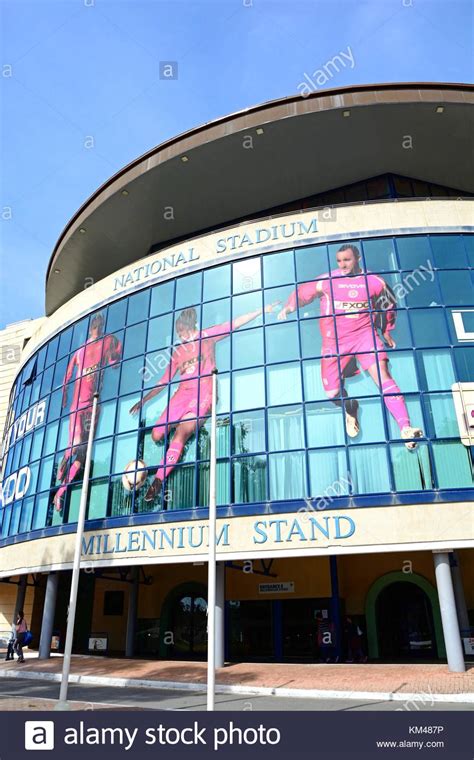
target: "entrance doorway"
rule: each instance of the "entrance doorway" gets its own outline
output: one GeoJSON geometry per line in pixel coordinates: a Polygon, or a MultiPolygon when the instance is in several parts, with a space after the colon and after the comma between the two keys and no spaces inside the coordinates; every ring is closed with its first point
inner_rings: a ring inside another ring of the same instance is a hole
{"type": "Polygon", "coordinates": [[[168,595],[163,602],[161,619],[159,623],[159,656],[168,659],[204,660],[207,655],[207,588],[202,584],[194,582],[188,582],[175,587],[168,595]]]}
{"type": "Polygon", "coordinates": [[[207,653],[207,600],[201,595],[197,593],[183,594],[176,600],[171,611],[171,630],[174,640],[172,647],[173,657],[187,659],[204,659],[207,653]]]}
{"type": "Polygon", "coordinates": [[[369,659],[381,659],[389,662],[406,661],[422,661],[444,659],[446,656],[439,604],[435,588],[425,577],[413,572],[408,575],[400,570],[379,577],[370,588],[366,600],[366,618],[369,659]]]}
{"type": "Polygon", "coordinates": [[[379,595],[376,604],[376,614],[380,659],[393,661],[395,660],[432,659],[436,657],[436,648],[435,635],[431,603],[426,593],[413,583],[405,582],[399,582],[388,585],[379,595]]]}

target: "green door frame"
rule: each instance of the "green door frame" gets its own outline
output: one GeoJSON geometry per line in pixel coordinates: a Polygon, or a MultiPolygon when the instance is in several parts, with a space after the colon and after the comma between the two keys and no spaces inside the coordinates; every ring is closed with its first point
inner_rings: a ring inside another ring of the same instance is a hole
{"type": "Polygon", "coordinates": [[[168,650],[170,645],[164,642],[164,632],[169,630],[170,626],[173,605],[180,597],[194,594],[198,594],[207,600],[207,587],[203,584],[198,582],[190,581],[181,584],[173,588],[164,599],[161,610],[160,621],[159,656],[165,658],[169,656],[168,650]]]}
{"type": "Polygon", "coordinates": [[[377,633],[376,610],[376,602],[381,591],[391,584],[398,582],[412,583],[424,591],[428,597],[431,603],[435,633],[436,646],[438,658],[443,660],[446,656],[446,652],[437,591],[429,581],[421,575],[414,573],[407,574],[402,571],[395,571],[383,575],[374,582],[367,595],[365,608],[369,658],[378,659],[379,655],[379,646],[377,633]]]}

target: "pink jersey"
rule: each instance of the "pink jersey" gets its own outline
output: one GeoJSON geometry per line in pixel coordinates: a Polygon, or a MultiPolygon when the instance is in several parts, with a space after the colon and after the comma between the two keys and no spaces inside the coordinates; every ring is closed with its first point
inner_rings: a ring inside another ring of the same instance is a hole
{"type": "Polygon", "coordinates": [[[106,365],[115,364],[120,358],[122,347],[121,343],[114,335],[107,335],[102,338],[89,342],[82,346],[74,353],[69,362],[64,380],[64,385],[71,380],[75,369],[76,370],[71,407],[71,411],[91,403],[94,393],[100,389],[101,372],[97,371],[106,365]]]}
{"type": "MultiPolygon", "coordinates": [[[[385,330],[392,330],[395,325],[396,313],[394,309],[395,298],[383,279],[377,275],[371,273],[342,276],[338,268],[314,281],[302,284],[289,297],[286,304],[293,312],[298,304],[302,307],[321,296],[321,313],[323,317],[334,314],[337,318],[337,336],[340,341],[371,329],[372,324],[385,330]],[[384,312],[384,315],[370,313],[369,309],[378,309],[384,312]]],[[[335,339],[334,319],[321,319],[320,326],[323,338],[335,339]]]]}
{"type": "Polygon", "coordinates": [[[230,333],[232,326],[229,321],[220,325],[213,326],[197,333],[196,337],[191,340],[181,343],[175,347],[168,367],[158,383],[168,382],[179,372],[182,380],[190,380],[197,379],[199,375],[210,375],[216,366],[215,357],[215,346],[218,341],[226,337],[230,333]]]}

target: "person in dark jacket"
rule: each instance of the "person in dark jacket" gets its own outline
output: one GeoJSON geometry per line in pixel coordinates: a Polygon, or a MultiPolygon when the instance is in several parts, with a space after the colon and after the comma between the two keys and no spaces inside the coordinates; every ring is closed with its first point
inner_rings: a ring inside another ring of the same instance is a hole
{"type": "Polygon", "coordinates": [[[22,647],[23,647],[25,639],[25,635],[28,629],[27,623],[24,614],[23,610],[20,610],[17,617],[15,626],[16,628],[16,636],[14,646],[14,650],[18,656],[18,662],[23,663],[24,659],[22,647]]]}

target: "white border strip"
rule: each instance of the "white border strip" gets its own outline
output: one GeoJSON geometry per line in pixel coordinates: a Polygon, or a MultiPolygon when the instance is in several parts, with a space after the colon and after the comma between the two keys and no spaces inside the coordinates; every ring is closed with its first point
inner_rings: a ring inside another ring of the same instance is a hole
{"type": "MultiPolygon", "coordinates": [[[[403,702],[407,703],[426,702],[421,696],[426,692],[414,693],[357,691],[351,691],[273,687],[257,687],[234,685],[216,685],[216,693],[223,694],[236,694],[252,696],[267,696],[318,699],[367,699],[377,701],[403,702]]],[[[118,678],[70,674],[70,683],[106,686],[121,688],[131,687],[138,688],[193,692],[206,692],[207,684],[193,684],[181,682],[125,678],[118,678]]],[[[17,678],[55,682],[61,682],[61,673],[43,673],[35,671],[0,669],[0,678],[17,678]]],[[[429,699],[433,703],[447,702],[465,704],[474,704],[474,693],[436,694],[429,692],[429,699]]]]}

